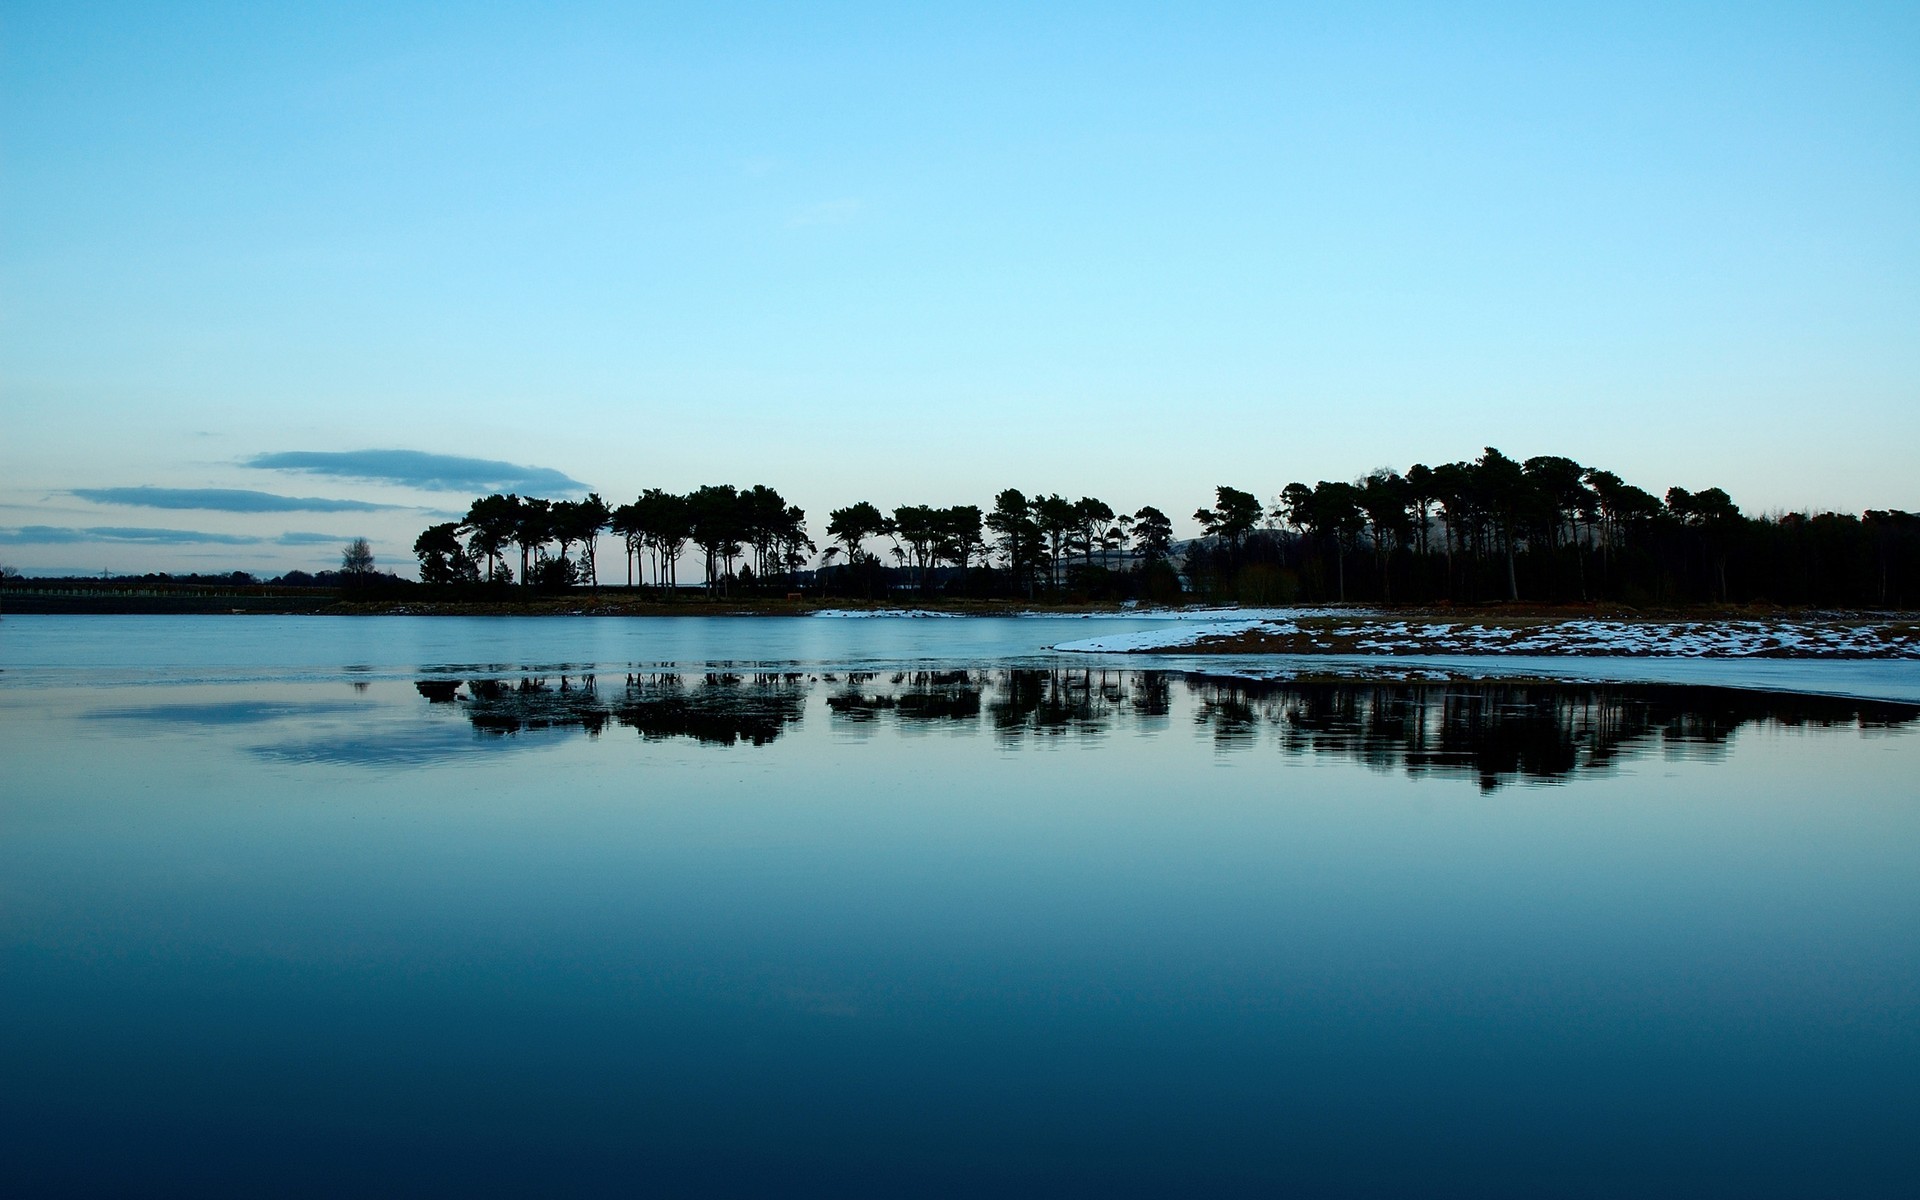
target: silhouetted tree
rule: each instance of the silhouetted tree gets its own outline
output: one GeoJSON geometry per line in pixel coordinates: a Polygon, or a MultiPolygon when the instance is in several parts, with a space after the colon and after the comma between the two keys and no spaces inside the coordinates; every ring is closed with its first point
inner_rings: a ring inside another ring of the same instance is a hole
{"type": "Polygon", "coordinates": [[[583,548],[583,565],[586,577],[590,585],[597,587],[597,538],[609,527],[612,513],[605,501],[596,493],[590,492],[583,500],[556,505],[555,522],[556,534],[567,542],[580,544],[583,548]]]}
{"type": "Polygon", "coordinates": [[[1061,582],[1060,567],[1067,542],[1077,525],[1078,517],[1073,505],[1058,494],[1051,494],[1032,501],[1032,518],[1043,536],[1048,550],[1049,571],[1048,576],[1050,589],[1057,590],[1061,582]]]}
{"type": "Polygon", "coordinates": [[[963,576],[967,574],[974,559],[984,555],[985,549],[982,530],[983,519],[980,507],[968,505],[944,508],[936,512],[939,554],[959,569],[963,576]]]}
{"type": "Polygon", "coordinates": [[[686,508],[693,542],[704,551],[707,588],[724,592],[727,578],[732,575],[732,560],[739,554],[745,531],[744,514],[737,489],[730,485],[705,485],[686,497],[686,508]]]}
{"type": "Polygon", "coordinates": [[[1009,575],[1017,590],[1023,590],[1030,598],[1033,593],[1033,581],[1041,551],[1042,532],[1032,513],[1032,506],[1020,490],[1009,488],[996,495],[993,509],[984,517],[984,524],[993,534],[1009,575]]]}
{"type": "Polygon", "coordinates": [[[924,594],[927,590],[929,566],[936,555],[941,541],[940,511],[925,505],[907,505],[896,508],[891,519],[891,527],[910,553],[917,569],[919,590],[924,594]]]}
{"type": "Polygon", "coordinates": [[[1173,532],[1170,520],[1160,509],[1152,506],[1143,506],[1133,516],[1132,534],[1136,551],[1149,563],[1163,559],[1170,553],[1173,532]]]}
{"type": "Polygon", "coordinates": [[[1337,599],[1344,602],[1346,598],[1345,561],[1365,527],[1366,516],[1360,505],[1361,490],[1352,483],[1321,481],[1312,489],[1309,505],[1310,527],[1334,548],[1336,561],[1337,599]]]}
{"type": "Polygon", "coordinates": [[[498,580],[506,570],[501,553],[513,539],[518,510],[517,499],[496,493],[473,501],[460,527],[470,531],[469,553],[486,564],[488,581],[498,580]]]}
{"type": "Polygon", "coordinates": [[[648,487],[635,502],[633,518],[639,529],[642,542],[651,550],[654,558],[654,579],[656,585],[677,589],[677,563],[692,535],[692,524],[688,498],[648,487]]]}
{"type": "Polygon", "coordinates": [[[531,585],[533,581],[530,569],[530,556],[541,551],[552,534],[551,517],[552,501],[536,498],[523,498],[510,493],[506,498],[513,507],[511,540],[519,547],[521,566],[520,578],[523,585],[531,585]]]}
{"type": "MultiPolygon", "coordinates": [[[[830,512],[827,533],[844,547],[849,571],[859,571],[865,559],[864,543],[867,538],[881,534],[889,528],[889,522],[871,502],[862,501],[830,512]]],[[[866,594],[871,595],[870,582],[866,594]]]]}
{"type": "Polygon", "coordinates": [[[371,574],[376,563],[369,539],[361,537],[350,540],[343,552],[341,569],[343,573],[354,574],[371,574]]]}
{"type": "Polygon", "coordinates": [[[1262,516],[1262,507],[1256,495],[1226,486],[1217,486],[1214,507],[1195,510],[1193,517],[1207,536],[1221,539],[1236,549],[1244,537],[1257,526],[1262,516]]]}
{"type": "Polygon", "coordinates": [[[1355,490],[1354,501],[1370,529],[1384,599],[1391,603],[1391,557],[1409,533],[1409,489],[1404,479],[1395,472],[1381,468],[1362,480],[1355,490]]]}
{"type": "Polygon", "coordinates": [[[1105,550],[1109,534],[1115,522],[1115,515],[1111,507],[1101,500],[1091,497],[1083,497],[1074,504],[1075,524],[1074,528],[1076,548],[1080,550],[1085,561],[1090,561],[1094,550],[1105,550]]]}
{"type": "Polygon", "coordinates": [[[420,534],[412,547],[419,560],[421,582],[433,584],[467,583],[477,581],[479,573],[473,557],[459,539],[460,524],[455,521],[431,526],[420,534]]]}
{"type": "Polygon", "coordinates": [[[1739,509],[1724,490],[1714,486],[1698,493],[1691,493],[1681,487],[1673,487],[1667,492],[1666,503],[1668,511],[1683,526],[1696,531],[1704,555],[1711,565],[1711,575],[1715,585],[1715,599],[1727,600],[1726,559],[1729,545],[1736,532],[1740,519],[1739,509]]]}
{"type": "Polygon", "coordinates": [[[1521,465],[1492,447],[1487,447],[1472,469],[1472,483],[1482,509],[1490,517],[1499,533],[1504,553],[1509,600],[1517,600],[1519,596],[1516,568],[1517,539],[1536,498],[1529,486],[1521,465]]]}

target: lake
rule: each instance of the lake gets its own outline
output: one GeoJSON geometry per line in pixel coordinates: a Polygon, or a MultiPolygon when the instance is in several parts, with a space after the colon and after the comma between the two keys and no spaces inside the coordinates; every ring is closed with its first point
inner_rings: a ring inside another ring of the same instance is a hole
{"type": "Polygon", "coordinates": [[[7,617],[0,626],[0,1162],[16,1195],[710,1195],[1913,1196],[1920,1179],[1920,663],[1560,662],[1569,680],[1286,677],[1269,663],[1051,654],[1088,627],[1077,619],[7,617]]]}

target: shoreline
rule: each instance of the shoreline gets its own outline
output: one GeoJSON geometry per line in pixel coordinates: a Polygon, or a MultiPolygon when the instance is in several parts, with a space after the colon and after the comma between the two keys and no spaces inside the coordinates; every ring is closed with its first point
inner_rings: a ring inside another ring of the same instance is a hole
{"type": "Polygon", "coordinates": [[[1821,613],[1756,615],[1751,613],[1693,614],[1687,617],[1472,616],[1455,611],[1438,620],[1396,613],[1302,615],[1279,618],[1231,619],[1189,627],[1129,632],[1057,643],[1053,648],[1061,652],[1118,655],[1179,654],[1193,656],[1368,658],[1382,660],[1440,656],[1494,659],[1518,657],[1593,659],[1626,657],[1920,661],[1920,622],[1906,615],[1821,613]]]}
{"type": "Polygon", "coordinates": [[[1391,609],[1366,606],[1128,608],[1119,603],[1032,604],[1009,600],[918,602],[775,598],[663,598],[602,592],[535,596],[513,602],[271,595],[90,595],[8,590],[0,616],[89,615],[216,615],[472,617],[818,618],[823,619],[1081,619],[1098,626],[1113,621],[1156,623],[1156,628],[1133,629],[1057,642],[1047,649],[1071,654],[1366,658],[1386,662],[1418,656],[1588,658],[1646,657],[1920,661],[1920,616],[1912,613],[1743,607],[1635,609],[1613,604],[1556,605],[1499,603],[1473,606],[1423,606],[1391,609]]]}

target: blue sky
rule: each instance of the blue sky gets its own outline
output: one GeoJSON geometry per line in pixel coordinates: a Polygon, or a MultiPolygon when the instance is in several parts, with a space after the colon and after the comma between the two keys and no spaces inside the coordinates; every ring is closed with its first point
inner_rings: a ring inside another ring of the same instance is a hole
{"type": "Polygon", "coordinates": [[[1567,454],[1648,487],[1724,485],[1747,510],[1920,506],[1920,10],[1912,5],[1430,5],[896,6],[77,5],[0,5],[0,559],[31,569],[310,568],[338,557],[317,535],[371,536],[383,564],[399,565],[419,527],[465,505],[479,476],[583,483],[617,502],[648,486],[770,482],[816,518],[843,503],[984,502],[1006,485],[1189,513],[1221,482],[1255,491],[1478,453],[1567,454]],[[280,459],[400,450],[483,464],[351,471],[364,458],[280,459]]]}

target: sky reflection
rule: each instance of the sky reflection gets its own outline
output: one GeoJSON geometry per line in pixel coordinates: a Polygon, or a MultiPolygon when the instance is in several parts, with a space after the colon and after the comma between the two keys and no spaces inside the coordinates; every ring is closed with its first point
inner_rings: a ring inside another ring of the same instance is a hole
{"type": "Polygon", "coordinates": [[[277,683],[0,689],[0,1067],[0,1156],[22,1194],[1066,1194],[1559,1195],[1576,1176],[1597,1196],[1907,1195],[1920,1169],[1911,1149],[1920,1054],[1920,919],[1912,877],[1917,706],[1645,686],[1317,682],[1265,684],[1173,672],[933,666],[920,670],[571,671],[487,667],[277,683]]]}

